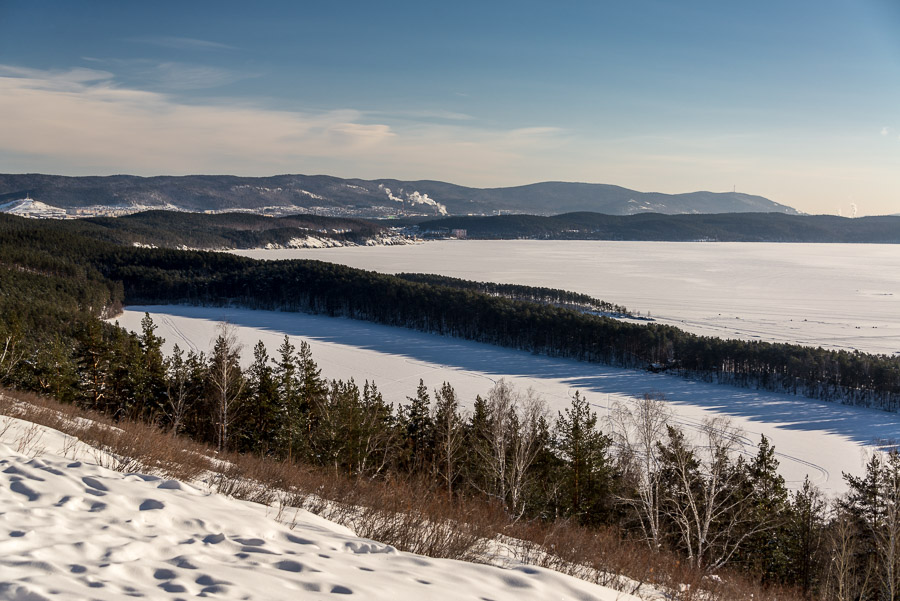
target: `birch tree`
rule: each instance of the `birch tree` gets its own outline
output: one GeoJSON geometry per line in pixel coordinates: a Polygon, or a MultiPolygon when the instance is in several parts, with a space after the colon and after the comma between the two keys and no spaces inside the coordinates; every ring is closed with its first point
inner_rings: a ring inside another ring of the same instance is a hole
{"type": "Polygon", "coordinates": [[[693,447],[686,441],[683,431],[668,425],[668,441],[662,449],[662,457],[664,485],[661,507],[668,521],[673,525],[676,539],[692,565],[707,570],[717,569],[729,561],[744,541],[759,529],[753,520],[753,512],[749,511],[750,498],[742,492],[742,482],[746,475],[745,468],[733,460],[741,445],[742,432],[730,425],[728,419],[716,418],[702,422],[697,447],[693,447]]]}
{"type": "Polygon", "coordinates": [[[642,398],[630,403],[616,403],[609,416],[611,435],[619,453],[625,477],[633,483],[636,497],[620,497],[620,501],[631,507],[637,517],[645,540],[651,549],[659,551],[663,543],[662,522],[663,514],[661,506],[662,482],[660,464],[661,444],[673,415],[661,394],[645,394],[642,398]]]}
{"type": "Polygon", "coordinates": [[[459,411],[459,401],[455,391],[451,385],[445,382],[441,388],[435,391],[435,403],[432,416],[434,439],[435,471],[446,487],[448,495],[452,495],[454,482],[456,481],[461,470],[460,464],[464,453],[464,439],[463,421],[459,411]]]}
{"type": "Polygon", "coordinates": [[[241,345],[238,340],[235,329],[232,325],[224,323],[219,325],[219,334],[214,344],[210,359],[208,374],[210,384],[212,389],[216,420],[217,451],[221,452],[227,449],[228,445],[231,425],[234,419],[236,407],[244,388],[244,378],[239,364],[241,345]]]}

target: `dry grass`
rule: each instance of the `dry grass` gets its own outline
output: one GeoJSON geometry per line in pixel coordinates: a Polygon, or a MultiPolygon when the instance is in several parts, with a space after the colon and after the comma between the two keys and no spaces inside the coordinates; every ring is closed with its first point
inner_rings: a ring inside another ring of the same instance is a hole
{"type": "MultiPolygon", "coordinates": [[[[739,599],[798,601],[802,598],[796,591],[765,588],[743,575],[729,573],[713,579],[669,554],[651,551],[645,544],[627,539],[613,529],[589,529],[567,521],[511,523],[502,511],[479,499],[450,498],[427,481],[395,478],[384,481],[353,480],[333,471],[248,455],[218,454],[210,447],[164,433],[151,425],[130,421],[113,422],[106,417],[30,393],[0,390],[0,415],[13,416],[55,429],[91,445],[91,459],[111,469],[126,473],[138,471],[185,481],[204,481],[215,492],[271,506],[276,518],[290,526],[300,508],[353,529],[358,535],[407,551],[434,557],[486,562],[492,543],[500,540],[516,562],[552,569],[623,592],[686,601],[721,601],[739,599]]],[[[21,435],[21,444],[35,452],[40,445],[37,427],[32,435],[21,435]]],[[[74,438],[66,441],[62,454],[74,453],[74,438]]],[[[9,420],[0,419],[0,435],[9,427],[9,420]]]]}

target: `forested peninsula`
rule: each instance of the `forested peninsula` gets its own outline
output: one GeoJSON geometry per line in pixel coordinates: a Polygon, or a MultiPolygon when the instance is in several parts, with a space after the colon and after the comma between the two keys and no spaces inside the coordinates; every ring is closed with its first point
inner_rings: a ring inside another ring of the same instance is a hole
{"type": "MultiPolygon", "coordinates": [[[[4,324],[5,336],[31,348],[29,355],[47,346],[41,336],[76,333],[67,325],[73,312],[92,319],[112,316],[124,304],[186,303],[309,312],[371,321],[555,356],[624,367],[665,370],[706,381],[798,394],[818,399],[896,411],[900,403],[900,357],[754,341],[727,340],[691,334],[669,325],[621,320],[561,303],[558,292],[524,287],[492,288],[431,276],[392,276],[311,260],[264,262],[223,253],[137,248],[98,240],[69,222],[41,222],[0,215],[3,312],[15,318],[4,324]]],[[[602,311],[617,312],[625,308],[606,302],[569,296],[569,301],[589,302],[602,311]]],[[[28,361],[18,369],[32,369],[37,364],[28,361]]],[[[73,347],[68,340],[60,348],[73,347]]]]}

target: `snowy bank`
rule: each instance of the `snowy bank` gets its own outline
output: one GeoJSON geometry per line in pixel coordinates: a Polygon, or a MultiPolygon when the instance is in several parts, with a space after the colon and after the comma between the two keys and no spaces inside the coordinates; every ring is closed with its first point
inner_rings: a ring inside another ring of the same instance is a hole
{"type": "Polygon", "coordinates": [[[96,453],[60,432],[9,418],[0,418],[10,425],[0,439],[0,598],[26,601],[101,599],[117,600],[127,597],[175,599],[191,596],[209,596],[221,599],[320,599],[336,595],[357,595],[363,599],[388,599],[400,601],[452,599],[491,599],[498,601],[534,599],[627,600],[634,597],[534,566],[505,569],[401,553],[389,546],[354,536],[350,531],[302,510],[290,513],[291,528],[275,520],[272,508],[221,496],[181,482],[138,473],[118,473],[91,462],[96,453]]]}

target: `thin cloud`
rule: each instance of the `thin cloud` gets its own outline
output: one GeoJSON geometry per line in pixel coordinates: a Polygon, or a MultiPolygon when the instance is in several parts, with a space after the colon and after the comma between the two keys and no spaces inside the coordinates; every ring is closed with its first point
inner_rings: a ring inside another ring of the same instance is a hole
{"type": "Polygon", "coordinates": [[[212,41],[194,38],[169,36],[142,36],[140,37],[128,38],[127,41],[138,43],[153,45],[166,48],[184,50],[236,50],[237,47],[230,45],[212,41]]]}
{"type": "Polygon", "coordinates": [[[408,111],[380,111],[371,114],[382,116],[391,117],[413,121],[442,121],[459,122],[474,121],[475,117],[468,114],[444,110],[412,110],[408,111]]]}
{"type": "Polygon", "coordinates": [[[881,130],[881,135],[884,136],[888,136],[890,133],[890,128],[889,128],[885,126],[881,130]]]}
{"type": "Polygon", "coordinates": [[[43,82],[47,87],[58,88],[68,85],[77,86],[112,79],[115,75],[109,71],[83,68],[76,68],[64,71],[49,71],[6,65],[0,65],[0,77],[14,78],[32,81],[36,86],[43,82]]]}
{"type": "Polygon", "coordinates": [[[29,158],[29,169],[71,173],[126,172],[139,174],[228,173],[251,175],[291,172],[324,172],[369,177],[433,175],[445,179],[492,181],[512,177],[522,169],[536,169],[541,160],[530,141],[553,141],[556,128],[538,127],[510,131],[477,129],[469,124],[373,121],[371,114],[349,108],[319,112],[285,111],[219,100],[216,104],[186,104],[167,94],[128,88],[116,83],[107,71],[75,70],[57,73],[0,66],[0,112],[4,134],[0,139],[0,153],[29,158]]]}
{"type": "Polygon", "coordinates": [[[130,81],[139,81],[142,88],[166,91],[178,91],[208,89],[226,85],[259,76],[258,74],[200,64],[176,61],[161,61],[144,58],[123,59],[112,58],[81,57],[86,61],[105,66],[115,71],[120,78],[126,78],[130,81]]]}
{"type": "Polygon", "coordinates": [[[158,83],[161,87],[174,90],[189,90],[213,88],[232,83],[252,77],[241,72],[215,67],[176,62],[163,62],[155,65],[143,73],[145,77],[158,83]]]}

